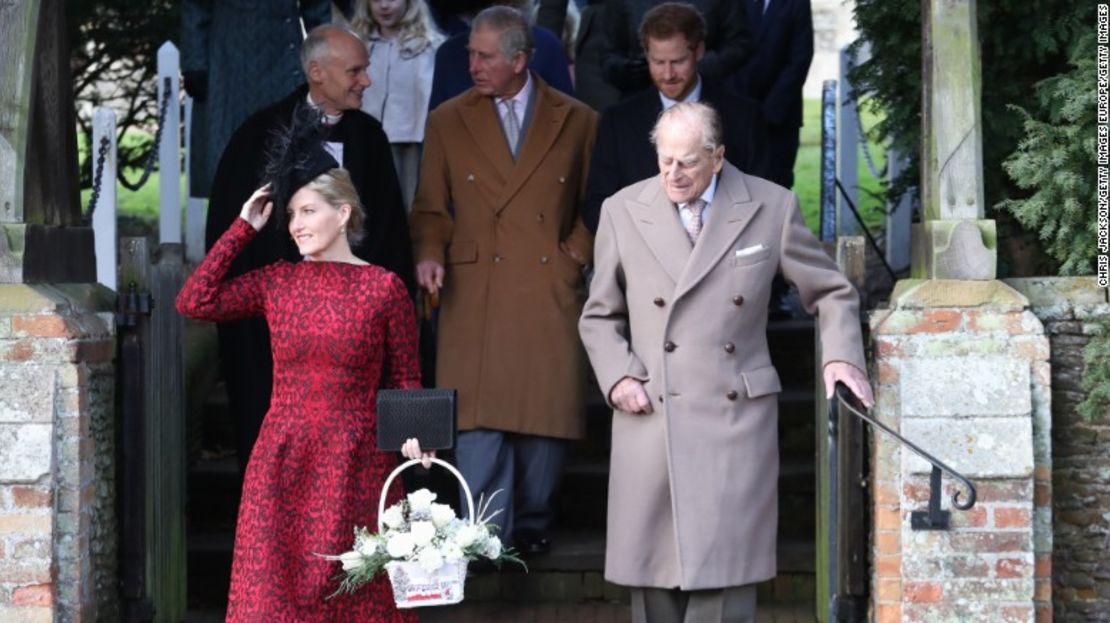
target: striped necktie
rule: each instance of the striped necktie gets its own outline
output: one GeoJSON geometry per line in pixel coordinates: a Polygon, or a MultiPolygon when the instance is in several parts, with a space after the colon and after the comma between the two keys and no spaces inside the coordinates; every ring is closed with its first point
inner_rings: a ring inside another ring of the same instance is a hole
{"type": "Polygon", "coordinates": [[[512,99],[502,100],[508,110],[504,118],[504,128],[510,151],[514,159],[517,155],[520,131],[520,122],[516,112],[515,101],[512,99]]]}

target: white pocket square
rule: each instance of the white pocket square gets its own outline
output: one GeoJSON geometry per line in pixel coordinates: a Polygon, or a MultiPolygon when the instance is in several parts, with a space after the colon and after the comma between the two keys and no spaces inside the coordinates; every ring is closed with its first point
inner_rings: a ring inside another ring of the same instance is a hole
{"type": "Polygon", "coordinates": [[[768,248],[763,243],[737,250],[735,252],[735,258],[741,258],[756,254],[767,249],[768,248]]]}

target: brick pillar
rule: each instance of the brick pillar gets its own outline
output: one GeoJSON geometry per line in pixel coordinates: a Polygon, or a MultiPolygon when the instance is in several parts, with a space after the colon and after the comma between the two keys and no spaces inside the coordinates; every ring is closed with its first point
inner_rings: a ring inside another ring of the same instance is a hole
{"type": "Polygon", "coordinates": [[[1027,309],[1028,301],[1016,291],[998,281],[905,280],[897,285],[890,308],[876,311],[871,318],[877,390],[876,415],[901,434],[973,480],[979,491],[979,501],[969,512],[951,508],[951,494],[960,487],[946,476],[942,506],[952,514],[949,531],[913,531],[910,526],[910,511],[925,509],[929,496],[929,464],[879,433],[873,446],[872,605],[877,622],[917,621],[935,623],[950,621],[1016,622],[1051,621],[1050,379],[1049,346],[1040,321],[1027,309]]]}
{"type": "Polygon", "coordinates": [[[111,314],[92,311],[104,306],[90,298],[111,294],[97,285],[59,286],[0,284],[0,621],[77,621],[116,620],[114,481],[113,467],[114,409],[114,322],[111,314]]]}

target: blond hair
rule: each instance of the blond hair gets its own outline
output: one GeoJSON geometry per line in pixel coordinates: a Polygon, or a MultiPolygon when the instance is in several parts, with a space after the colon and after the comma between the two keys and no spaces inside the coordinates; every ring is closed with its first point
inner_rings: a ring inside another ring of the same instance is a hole
{"type": "MultiPolygon", "coordinates": [[[[400,22],[398,39],[403,55],[414,56],[420,54],[429,46],[436,46],[444,40],[443,34],[439,32],[431,18],[430,12],[424,0],[406,0],[406,10],[400,22]]],[[[380,25],[374,20],[370,5],[370,0],[359,0],[351,24],[352,28],[365,39],[369,39],[380,31],[380,25]]]]}
{"type": "Polygon", "coordinates": [[[346,235],[349,245],[353,248],[359,244],[364,237],[365,212],[355,187],[348,171],[341,168],[334,168],[318,176],[303,187],[317,193],[332,207],[338,210],[342,205],[346,204],[350,206],[350,214],[346,227],[346,235]]]}

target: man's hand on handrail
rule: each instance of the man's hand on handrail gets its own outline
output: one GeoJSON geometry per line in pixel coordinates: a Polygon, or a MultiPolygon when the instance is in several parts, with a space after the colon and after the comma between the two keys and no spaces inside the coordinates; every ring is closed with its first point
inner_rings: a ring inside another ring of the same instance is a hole
{"type": "Polygon", "coordinates": [[[823,369],[823,378],[827,399],[833,399],[836,383],[842,383],[859,399],[863,406],[869,409],[874,406],[874,397],[867,375],[854,366],[843,361],[833,361],[826,364],[823,369]]]}

